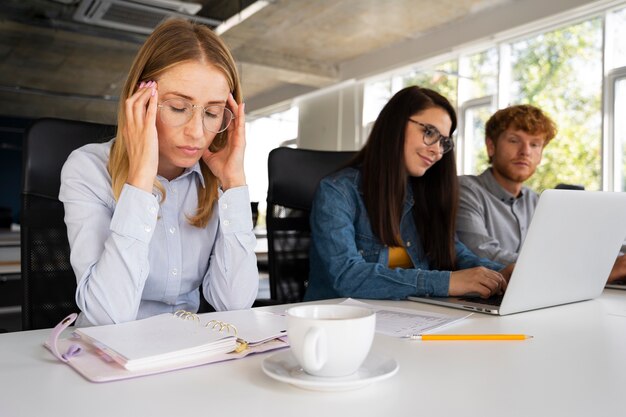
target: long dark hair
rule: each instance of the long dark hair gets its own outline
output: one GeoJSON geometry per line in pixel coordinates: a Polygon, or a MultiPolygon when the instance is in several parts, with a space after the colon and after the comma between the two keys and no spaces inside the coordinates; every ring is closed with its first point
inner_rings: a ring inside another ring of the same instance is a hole
{"type": "Polygon", "coordinates": [[[384,107],[375,122],[366,144],[351,163],[352,166],[360,166],[362,171],[362,191],[373,231],[384,244],[391,246],[403,246],[400,236],[400,225],[407,181],[411,185],[414,196],[413,214],[418,233],[431,268],[443,270],[456,270],[455,241],[455,225],[458,202],[458,185],[454,149],[448,152],[421,177],[413,177],[408,174],[404,159],[405,130],[410,116],[430,108],[437,107],[441,108],[449,114],[452,123],[449,135],[456,129],[457,120],[455,110],[447,99],[433,90],[412,85],[396,93],[384,107]]]}

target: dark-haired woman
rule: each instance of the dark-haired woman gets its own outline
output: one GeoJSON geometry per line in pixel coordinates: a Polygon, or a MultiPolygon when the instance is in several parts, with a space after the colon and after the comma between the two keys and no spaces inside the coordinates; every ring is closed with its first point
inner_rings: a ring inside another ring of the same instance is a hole
{"type": "Polygon", "coordinates": [[[458,195],[456,166],[451,136],[456,127],[456,114],[448,100],[433,90],[411,86],[396,93],[382,110],[364,147],[347,167],[322,180],[317,191],[311,214],[312,240],[310,258],[310,275],[305,300],[345,297],[380,299],[403,299],[410,295],[452,296],[473,293],[486,297],[502,292],[507,286],[502,265],[476,256],[455,238],[455,223],[458,195]]]}

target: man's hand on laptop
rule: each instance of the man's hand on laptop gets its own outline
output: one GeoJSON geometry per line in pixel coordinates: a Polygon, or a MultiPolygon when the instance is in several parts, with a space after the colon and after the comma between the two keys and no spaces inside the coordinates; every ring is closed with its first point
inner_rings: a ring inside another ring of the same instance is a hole
{"type": "Polygon", "coordinates": [[[626,279],[626,256],[623,255],[618,256],[607,281],[607,284],[610,284],[616,281],[621,281],[626,279]]]}
{"type": "Polygon", "coordinates": [[[488,269],[484,267],[477,267],[456,271],[451,272],[449,287],[449,296],[462,296],[471,293],[479,294],[481,298],[488,298],[491,296],[501,294],[506,290],[507,282],[503,275],[499,272],[488,269]]]}
{"type": "Polygon", "coordinates": [[[507,283],[509,282],[515,266],[515,263],[514,263],[507,265],[507,266],[499,271],[499,273],[503,276],[507,283]]]}

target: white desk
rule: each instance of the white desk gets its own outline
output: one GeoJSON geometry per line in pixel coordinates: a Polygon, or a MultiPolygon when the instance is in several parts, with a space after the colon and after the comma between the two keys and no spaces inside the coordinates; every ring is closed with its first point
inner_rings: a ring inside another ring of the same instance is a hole
{"type": "MultiPolygon", "coordinates": [[[[372,349],[394,356],[400,364],[399,373],[390,379],[354,391],[336,392],[307,391],[272,380],[261,371],[261,361],[273,352],[237,360],[130,380],[99,384],[88,382],[68,366],[57,361],[40,345],[50,331],[34,331],[0,335],[0,417],[32,416],[197,416],[418,416],[614,416],[626,415],[626,291],[606,290],[600,299],[504,317],[494,317],[478,314],[448,328],[446,332],[523,333],[534,335],[533,340],[496,342],[420,342],[377,335],[372,349]]],[[[433,311],[450,311],[443,308],[408,302],[375,302],[381,304],[433,311]]]]}

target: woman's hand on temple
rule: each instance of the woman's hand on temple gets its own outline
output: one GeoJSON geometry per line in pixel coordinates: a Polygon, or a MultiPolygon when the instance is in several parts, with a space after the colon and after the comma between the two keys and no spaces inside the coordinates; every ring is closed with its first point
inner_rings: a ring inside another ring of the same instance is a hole
{"type": "Polygon", "coordinates": [[[245,138],[245,104],[238,104],[231,94],[228,99],[228,106],[232,110],[235,117],[227,131],[228,137],[225,147],[217,152],[213,153],[207,149],[204,153],[203,159],[213,173],[219,180],[223,190],[245,185],[246,183],[244,168],[244,155],[246,143],[245,138]]]}
{"type": "Polygon", "coordinates": [[[157,174],[159,157],[158,135],[156,125],[156,118],[158,98],[157,86],[155,81],[140,83],[136,92],[125,101],[126,123],[122,128],[129,161],[129,168],[127,183],[148,192],[152,192],[153,184],[157,174]]]}

